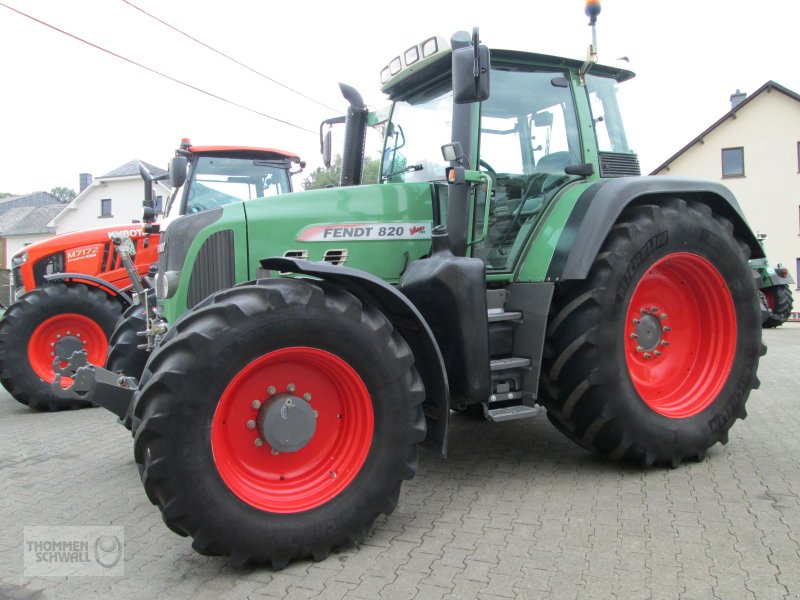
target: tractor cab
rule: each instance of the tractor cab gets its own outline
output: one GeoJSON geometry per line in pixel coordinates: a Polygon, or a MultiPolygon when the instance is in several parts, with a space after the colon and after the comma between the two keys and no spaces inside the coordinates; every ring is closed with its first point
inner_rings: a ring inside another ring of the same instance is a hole
{"type": "Polygon", "coordinates": [[[447,222],[454,254],[484,259],[488,272],[512,272],[526,241],[558,192],[575,181],[640,174],[637,156],[629,147],[616,98],[618,84],[633,77],[633,72],[594,64],[591,73],[580,74],[581,61],[524,52],[493,50],[485,75],[491,82],[487,99],[461,104],[454,97],[452,82],[459,64],[450,60],[454,51],[472,51],[465,33],[455,34],[449,43],[441,37],[431,38],[395,58],[382,72],[383,91],[394,101],[386,127],[381,180],[388,182],[430,181],[436,185],[443,222],[447,222]],[[470,184],[459,193],[446,181],[447,168],[454,165],[464,169],[470,184]],[[445,160],[441,147],[449,142],[459,145],[457,160],[445,160]],[[454,192],[460,197],[447,202],[454,192]]]}

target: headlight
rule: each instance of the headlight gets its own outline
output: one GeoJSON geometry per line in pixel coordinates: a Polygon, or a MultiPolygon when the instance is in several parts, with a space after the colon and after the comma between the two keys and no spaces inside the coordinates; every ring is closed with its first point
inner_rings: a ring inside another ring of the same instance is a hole
{"type": "Polygon", "coordinates": [[[20,266],[27,262],[28,256],[28,251],[16,254],[12,257],[12,267],[20,266]]]}
{"type": "Polygon", "coordinates": [[[155,276],[155,284],[156,298],[160,300],[164,300],[172,297],[177,290],[181,275],[180,271],[171,271],[166,273],[160,272],[155,276]]]}

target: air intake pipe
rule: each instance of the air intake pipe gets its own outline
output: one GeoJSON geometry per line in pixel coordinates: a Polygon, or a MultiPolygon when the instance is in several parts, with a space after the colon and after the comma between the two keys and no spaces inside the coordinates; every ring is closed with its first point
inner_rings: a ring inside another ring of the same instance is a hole
{"type": "Polygon", "coordinates": [[[359,92],[350,86],[340,83],[340,88],[344,97],[350,104],[346,114],[345,137],[340,179],[340,186],[361,185],[365,150],[365,145],[368,111],[359,92]]]}

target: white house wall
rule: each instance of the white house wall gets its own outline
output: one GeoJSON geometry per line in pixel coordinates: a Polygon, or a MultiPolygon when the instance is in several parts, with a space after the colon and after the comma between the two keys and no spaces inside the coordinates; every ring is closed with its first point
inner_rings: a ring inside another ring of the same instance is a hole
{"type": "MultiPolygon", "coordinates": [[[[143,179],[136,177],[115,178],[103,181],[96,181],[77,198],[52,222],[58,234],[90,228],[132,223],[134,221],[141,221],[144,186],[143,179]],[[101,199],[111,198],[112,217],[101,217],[101,199]]],[[[169,189],[157,183],[155,195],[161,195],[166,202],[169,189]]]]}
{"type": "MultiPolygon", "coordinates": [[[[781,263],[788,268],[796,282],[800,282],[797,265],[800,254],[800,181],[798,147],[800,140],[800,102],[772,88],[764,91],[734,113],[736,118],[729,118],[707,134],[704,139],[687,150],[657,174],[695,177],[720,181],[734,193],[753,229],[768,236],[765,243],[766,253],[771,264],[781,263]],[[722,177],[721,149],[743,147],[745,177],[722,177]]],[[[794,292],[796,311],[800,293],[794,292]]]]}

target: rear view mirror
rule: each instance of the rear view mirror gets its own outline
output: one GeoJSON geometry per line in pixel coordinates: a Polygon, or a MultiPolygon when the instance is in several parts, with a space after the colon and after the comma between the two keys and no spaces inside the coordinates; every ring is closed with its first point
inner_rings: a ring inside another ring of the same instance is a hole
{"type": "Polygon", "coordinates": [[[330,168],[331,164],[331,143],[332,145],[331,136],[331,132],[329,129],[325,134],[323,139],[322,148],[322,155],[323,163],[326,168],[330,168]]]}
{"type": "Polygon", "coordinates": [[[473,32],[471,45],[454,49],[452,56],[452,83],[455,102],[461,104],[486,100],[490,94],[490,55],[488,47],[479,44],[477,27],[473,32]]]}
{"type": "Polygon", "coordinates": [[[188,164],[187,158],[183,156],[176,156],[171,159],[169,166],[169,176],[171,187],[176,188],[182,186],[185,182],[187,176],[188,164]]]}

